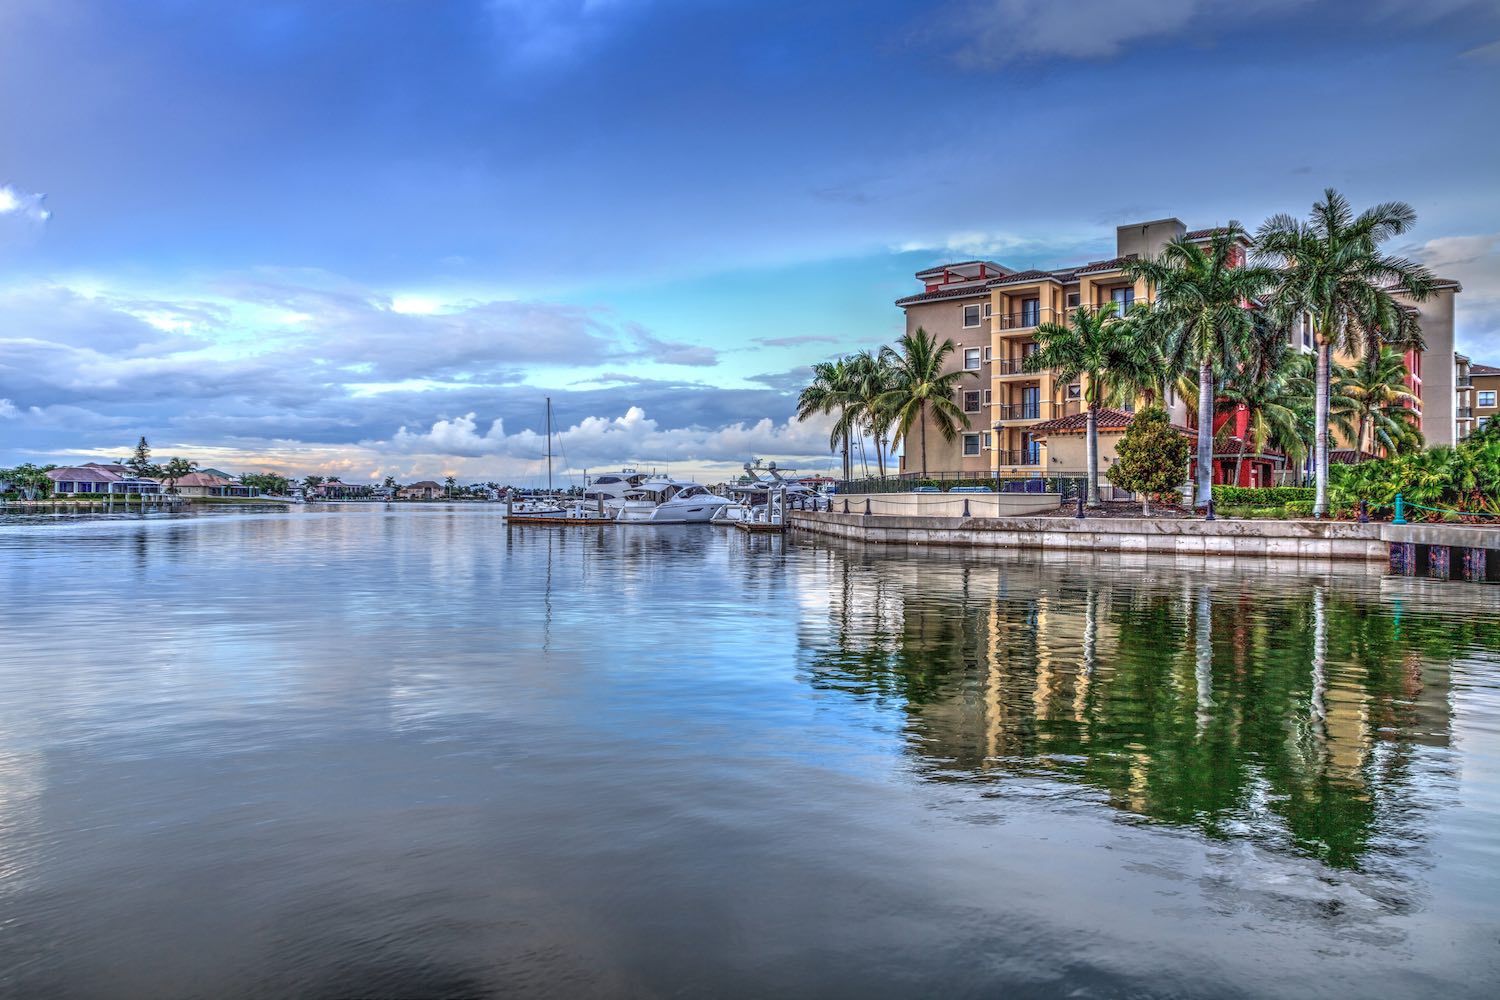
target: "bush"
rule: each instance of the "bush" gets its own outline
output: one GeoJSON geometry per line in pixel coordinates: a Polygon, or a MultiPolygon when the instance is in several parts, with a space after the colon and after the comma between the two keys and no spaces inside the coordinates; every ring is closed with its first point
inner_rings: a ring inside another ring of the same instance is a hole
{"type": "MultiPolygon", "coordinates": [[[[1114,485],[1146,497],[1172,491],[1182,482],[1191,447],[1187,438],[1170,424],[1165,409],[1151,407],[1138,412],[1117,446],[1117,462],[1106,471],[1106,478],[1114,485]]],[[[1150,502],[1143,502],[1143,510],[1148,509],[1150,502]]]]}
{"type": "MultiPolygon", "coordinates": [[[[1444,511],[1461,511],[1478,515],[1500,514],[1500,429],[1497,421],[1454,447],[1443,446],[1353,465],[1334,466],[1330,471],[1330,507],[1336,510],[1356,510],[1361,499],[1368,502],[1373,513],[1385,514],[1392,510],[1398,493],[1407,501],[1406,518],[1413,520],[1434,520],[1446,517],[1444,511]],[[1411,504],[1441,509],[1423,510],[1411,504]]],[[[1493,524],[1494,517],[1480,517],[1475,519],[1493,524]]]]}
{"type": "Polygon", "coordinates": [[[1315,499],[1308,499],[1306,500],[1294,500],[1286,503],[1284,509],[1288,517],[1311,517],[1315,504],[1315,499]]]}
{"type": "Polygon", "coordinates": [[[1228,485],[1216,485],[1211,488],[1216,506],[1243,505],[1254,507],[1278,507],[1290,502],[1306,500],[1310,501],[1315,498],[1315,489],[1311,487],[1240,487],[1228,485]]]}

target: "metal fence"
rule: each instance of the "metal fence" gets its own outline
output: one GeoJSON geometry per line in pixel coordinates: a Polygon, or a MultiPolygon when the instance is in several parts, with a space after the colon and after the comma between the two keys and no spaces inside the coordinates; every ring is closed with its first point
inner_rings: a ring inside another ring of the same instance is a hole
{"type": "MultiPolygon", "coordinates": [[[[1087,479],[1080,476],[999,476],[978,474],[973,472],[929,472],[925,476],[919,473],[907,473],[878,478],[857,479],[837,482],[836,495],[895,493],[908,493],[919,487],[935,488],[946,493],[956,487],[984,487],[997,492],[1060,492],[1065,500],[1075,499],[1084,488],[1087,479]]],[[[1109,491],[1111,487],[1104,487],[1101,492],[1109,491]]]]}

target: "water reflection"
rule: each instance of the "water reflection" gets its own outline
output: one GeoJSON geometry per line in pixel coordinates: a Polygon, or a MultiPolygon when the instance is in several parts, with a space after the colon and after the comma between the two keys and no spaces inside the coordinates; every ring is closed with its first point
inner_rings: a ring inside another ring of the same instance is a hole
{"type": "Polygon", "coordinates": [[[1052,775],[1102,793],[1113,807],[1144,820],[1195,827],[1214,839],[1243,838],[1294,849],[1340,868],[1360,868],[1378,838],[1407,843],[1416,836],[1410,756],[1416,745],[1446,746],[1450,737],[1449,664],[1466,650],[1500,648],[1486,607],[1471,615],[1407,617],[1364,592],[1341,593],[1338,583],[1311,577],[1262,588],[1252,579],[1192,579],[1191,575],[1101,577],[1066,562],[966,563],[938,552],[912,564],[853,549],[844,552],[828,613],[832,640],[811,650],[805,661],[807,683],[902,711],[908,751],[924,774],[936,781],[987,781],[1013,775],[1052,775]]]}

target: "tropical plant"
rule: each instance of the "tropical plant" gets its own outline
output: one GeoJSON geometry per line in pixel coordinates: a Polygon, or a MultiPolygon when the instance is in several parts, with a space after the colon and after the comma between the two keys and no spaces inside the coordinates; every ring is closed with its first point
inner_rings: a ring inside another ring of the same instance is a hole
{"type": "Polygon", "coordinates": [[[240,477],[241,483],[247,486],[259,489],[263,493],[275,495],[281,495],[286,493],[290,486],[290,482],[286,477],[273,473],[268,474],[247,474],[240,477]]]}
{"type": "Polygon", "coordinates": [[[1355,444],[1355,450],[1361,454],[1376,454],[1377,448],[1387,455],[1421,446],[1422,439],[1416,410],[1412,408],[1420,400],[1406,388],[1408,374],[1402,351],[1389,347],[1382,347],[1351,367],[1333,366],[1331,380],[1337,387],[1337,393],[1349,401],[1347,411],[1341,414],[1330,404],[1330,418],[1341,433],[1355,444]]]}
{"type": "Polygon", "coordinates": [[[1275,307],[1284,317],[1309,316],[1317,348],[1315,387],[1315,516],[1326,514],[1328,496],[1330,395],[1332,355],[1335,348],[1355,359],[1377,351],[1383,341],[1409,342],[1415,334],[1391,294],[1399,290],[1417,302],[1429,296],[1434,282],[1427,269],[1409,260],[1381,253],[1380,244],[1411,229],[1417,219],[1413,208],[1402,202],[1381,203],[1355,216],[1345,197],[1329,187],[1306,223],[1284,213],[1273,216],[1260,227],[1256,237],[1258,261],[1273,268],[1277,276],[1271,297],[1275,307]]]}
{"type": "Polygon", "coordinates": [[[1237,363],[1229,371],[1215,401],[1216,411],[1227,416],[1216,435],[1223,440],[1235,435],[1237,413],[1243,408],[1247,415],[1245,437],[1236,459],[1232,480],[1233,486],[1240,483],[1245,452],[1264,453],[1268,446],[1281,450],[1292,463],[1300,463],[1305,455],[1311,406],[1298,376],[1301,364],[1291,344],[1287,328],[1263,311],[1256,311],[1237,363]]]}
{"type": "Polygon", "coordinates": [[[1332,468],[1329,491],[1332,512],[1350,512],[1363,499],[1379,512],[1391,509],[1398,494],[1415,507],[1407,512],[1407,517],[1416,520],[1446,511],[1457,511],[1480,516],[1487,523],[1493,524],[1500,513],[1500,424],[1491,423],[1453,447],[1445,446],[1393,454],[1386,458],[1332,468]],[[1437,512],[1422,510],[1437,507],[1437,512]]]}
{"type": "Polygon", "coordinates": [[[1143,387],[1159,385],[1160,356],[1137,322],[1117,317],[1112,304],[1098,311],[1078,307],[1063,324],[1049,322],[1038,325],[1033,333],[1039,349],[1024,359],[1026,371],[1053,370],[1059,380],[1066,384],[1082,378],[1086,408],[1087,506],[1099,506],[1098,485],[1099,472],[1097,418],[1100,406],[1126,399],[1133,400],[1143,387]]]}
{"type": "Polygon", "coordinates": [[[1143,513],[1149,515],[1151,496],[1170,493],[1181,484],[1191,449],[1187,438],[1170,424],[1166,410],[1159,407],[1148,407],[1135,415],[1117,447],[1117,461],[1105,473],[1112,484],[1142,495],[1143,513]]]}
{"type": "Polygon", "coordinates": [[[846,481],[852,478],[850,451],[850,436],[853,425],[852,414],[856,406],[851,369],[847,359],[839,358],[832,361],[819,362],[812,366],[813,378],[800,394],[797,405],[796,416],[799,421],[805,421],[816,415],[837,414],[829,442],[830,451],[842,450],[842,473],[846,481]]]}
{"type": "Polygon", "coordinates": [[[883,478],[885,474],[885,458],[890,440],[892,414],[888,412],[885,399],[892,386],[892,369],[885,354],[862,351],[847,359],[849,367],[849,381],[848,388],[852,405],[849,411],[858,429],[872,438],[876,453],[878,474],[883,478]]]}
{"type": "Polygon", "coordinates": [[[886,347],[881,353],[891,371],[891,388],[883,395],[881,405],[896,427],[892,443],[906,441],[913,424],[920,424],[920,463],[922,476],[927,473],[927,426],[930,421],[947,442],[957,438],[958,426],[969,427],[969,420],[954,397],[957,387],[964,378],[977,377],[977,372],[968,370],[944,371],[946,359],[957,349],[951,337],[940,344],[920,326],[915,331],[903,335],[896,348],[886,347]]]}
{"type": "Polygon", "coordinates": [[[194,472],[198,467],[198,463],[193,460],[187,460],[178,457],[174,457],[160,467],[160,477],[166,484],[168,493],[175,493],[177,481],[194,472]]]}
{"type": "Polygon", "coordinates": [[[445,494],[451,498],[456,484],[456,478],[452,475],[445,477],[444,481],[445,487],[445,494]]]}
{"type": "Polygon", "coordinates": [[[1148,282],[1153,288],[1154,326],[1164,334],[1163,355],[1172,367],[1196,367],[1198,375],[1197,505],[1211,501],[1213,406],[1217,387],[1216,373],[1226,373],[1234,363],[1254,320],[1247,306],[1270,286],[1276,275],[1269,268],[1245,266],[1245,230],[1235,221],[1214,231],[1205,248],[1182,237],[1167,244],[1156,258],[1127,262],[1123,271],[1131,280],[1148,282]]]}
{"type": "Polygon", "coordinates": [[[58,467],[54,465],[39,466],[32,463],[25,463],[19,466],[8,469],[0,469],[0,483],[8,483],[12,489],[26,499],[47,499],[51,494],[54,483],[45,473],[58,467]]]}

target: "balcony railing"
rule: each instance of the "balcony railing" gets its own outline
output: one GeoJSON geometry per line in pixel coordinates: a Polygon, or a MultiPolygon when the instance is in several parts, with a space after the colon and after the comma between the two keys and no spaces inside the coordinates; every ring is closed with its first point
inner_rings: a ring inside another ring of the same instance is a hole
{"type": "Polygon", "coordinates": [[[1010,375],[1027,374],[1040,375],[1043,371],[1029,371],[1025,366],[1025,358],[998,358],[993,361],[995,375],[1010,375]]]}
{"type": "Polygon", "coordinates": [[[1011,404],[999,404],[993,407],[992,413],[997,423],[1044,420],[1052,418],[1054,405],[1051,401],[1030,401],[1011,404]]]}
{"type": "Polygon", "coordinates": [[[1466,376],[1460,377],[1456,380],[1456,386],[1459,388],[1471,388],[1473,384],[1471,376],[1466,376]]]}
{"type": "Polygon", "coordinates": [[[1001,330],[1017,330],[1034,328],[1042,323],[1063,322],[1066,318],[1063,312],[1049,308],[1038,308],[1003,314],[994,315],[994,320],[998,322],[1001,330]]]}
{"type": "Polygon", "coordinates": [[[1460,419],[1467,419],[1472,417],[1473,413],[1472,407],[1458,407],[1456,410],[1456,416],[1460,419]]]}
{"type": "Polygon", "coordinates": [[[1040,450],[1039,446],[1026,449],[1000,450],[996,452],[999,466],[1039,466],[1041,463],[1040,450]]]}

